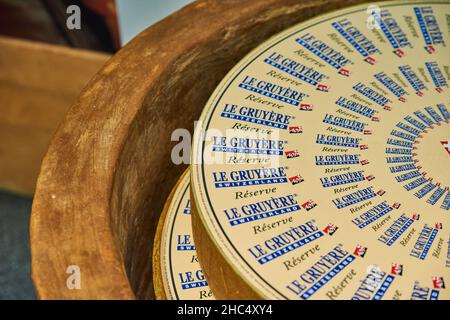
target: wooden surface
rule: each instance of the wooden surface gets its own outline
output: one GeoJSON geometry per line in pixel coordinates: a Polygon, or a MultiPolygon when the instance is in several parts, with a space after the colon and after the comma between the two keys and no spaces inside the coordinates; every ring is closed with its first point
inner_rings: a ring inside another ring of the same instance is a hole
{"type": "Polygon", "coordinates": [[[38,297],[45,299],[111,299],[154,298],[152,278],[152,258],[153,239],[149,235],[154,234],[160,213],[173,185],[183,168],[172,164],[170,135],[175,128],[192,128],[211,92],[230,68],[254,47],[272,35],[291,25],[328,10],[360,1],[308,1],[286,0],[247,1],[237,0],[224,1],[202,0],[191,4],[141,33],[113,57],[89,84],[69,111],[54,137],[43,162],[33,205],[31,228],[32,274],[38,297]],[[73,264],[81,268],[81,290],[69,290],[66,286],[66,267],[73,264]]]}
{"type": "Polygon", "coordinates": [[[0,171],[0,187],[29,195],[33,194],[42,159],[47,149],[51,136],[63,118],[64,114],[75,101],[81,90],[106,61],[111,56],[102,54],[33,42],[0,37],[0,171]]]}

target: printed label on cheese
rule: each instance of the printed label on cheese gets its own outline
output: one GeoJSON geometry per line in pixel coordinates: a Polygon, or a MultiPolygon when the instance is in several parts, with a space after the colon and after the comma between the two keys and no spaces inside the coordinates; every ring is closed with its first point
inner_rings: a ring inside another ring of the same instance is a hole
{"type": "Polygon", "coordinates": [[[446,1],[379,2],[369,11],[365,5],[344,9],[295,26],[267,41],[250,53],[230,71],[208,101],[200,120],[203,125],[195,134],[193,144],[192,187],[198,212],[207,231],[231,267],[255,292],[268,299],[376,299],[450,299],[450,271],[450,154],[448,142],[450,138],[450,51],[448,47],[450,31],[450,2],[446,1]]]}
{"type": "Polygon", "coordinates": [[[165,219],[161,239],[161,243],[160,258],[163,283],[166,296],[169,300],[203,300],[214,299],[213,293],[209,287],[202,270],[198,262],[196,247],[193,240],[191,218],[189,182],[189,176],[186,172],[180,179],[168,208],[165,219]]]}

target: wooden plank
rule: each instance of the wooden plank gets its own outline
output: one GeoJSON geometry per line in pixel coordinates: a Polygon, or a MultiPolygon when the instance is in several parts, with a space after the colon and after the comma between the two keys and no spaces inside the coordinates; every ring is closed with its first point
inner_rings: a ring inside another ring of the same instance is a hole
{"type": "Polygon", "coordinates": [[[0,37],[0,188],[4,188],[29,195],[33,194],[40,166],[41,161],[45,153],[52,134],[62,119],[69,106],[74,103],[78,94],[90,79],[110,56],[95,53],[39,43],[0,37]]]}

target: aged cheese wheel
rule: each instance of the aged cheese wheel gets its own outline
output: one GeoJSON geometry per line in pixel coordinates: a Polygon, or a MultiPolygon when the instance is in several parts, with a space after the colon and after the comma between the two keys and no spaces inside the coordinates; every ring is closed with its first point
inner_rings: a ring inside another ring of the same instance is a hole
{"type": "Polygon", "coordinates": [[[37,295],[41,299],[154,299],[152,267],[153,236],[160,214],[172,187],[184,168],[172,160],[173,133],[178,128],[192,129],[212,91],[236,62],[256,46],[283,29],[323,12],[365,1],[363,0],[229,0],[197,0],[146,29],[113,56],[83,90],[54,135],[42,164],[34,198],[30,226],[30,238],[32,262],[32,276],[37,295]],[[74,265],[81,267],[81,290],[67,290],[67,269],[74,265]]]}
{"type": "Polygon", "coordinates": [[[334,12],[297,25],[272,38],[252,51],[232,69],[215,90],[203,111],[193,142],[191,178],[194,235],[201,264],[216,298],[315,299],[450,299],[450,251],[449,246],[450,168],[450,99],[448,83],[450,76],[449,23],[450,5],[449,1],[402,1],[358,6],[334,12]]]}
{"type": "Polygon", "coordinates": [[[198,262],[195,244],[193,243],[190,202],[189,179],[189,172],[187,169],[174,187],[168,199],[161,215],[154,241],[153,260],[153,269],[155,293],[157,299],[182,300],[203,300],[214,299],[213,294],[207,283],[202,270],[198,262]]]}

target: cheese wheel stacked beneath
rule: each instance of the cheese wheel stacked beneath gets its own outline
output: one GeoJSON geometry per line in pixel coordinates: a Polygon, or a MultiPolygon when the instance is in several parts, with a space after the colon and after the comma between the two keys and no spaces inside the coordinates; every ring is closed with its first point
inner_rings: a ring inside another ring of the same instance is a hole
{"type": "Polygon", "coordinates": [[[179,180],[171,194],[161,216],[159,231],[160,231],[156,239],[155,246],[159,246],[159,250],[155,250],[154,265],[156,272],[155,291],[158,299],[179,300],[204,300],[215,299],[210,288],[209,288],[202,270],[197,259],[196,248],[193,241],[191,219],[189,183],[189,173],[187,170],[179,180]],[[161,279],[161,283],[157,280],[161,279]]]}

